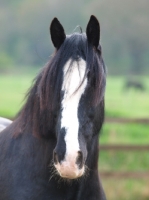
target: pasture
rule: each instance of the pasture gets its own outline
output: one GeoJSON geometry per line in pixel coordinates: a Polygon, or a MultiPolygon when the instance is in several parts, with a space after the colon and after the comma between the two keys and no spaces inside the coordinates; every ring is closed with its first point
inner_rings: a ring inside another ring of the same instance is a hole
{"type": "MultiPolygon", "coordinates": [[[[124,77],[107,77],[107,85],[105,101],[106,113],[106,117],[140,118],[149,118],[149,77],[142,77],[142,81],[146,87],[146,91],[143,92],[131,89],[127,91],[123,90],[125,79],[124,77]]],[[[28,73],[13,74],[5,75],[0,75],[0,116],[7,117],[13,119],[23,104],[23,100],[27,90],[31,85],[33,79],[38,71],[32,71],[28,73]]],[[[135,124],[125,124],[105,123],[100,138],[100,144],[148,144],[149,138],[149,125],[135,124]]],[[[102,151],[100,153],[99,166],[100,170],[127,171],[147,171],[149,164],[149,156],[148,152],[133,152],[129,152],[102,151]]],[[[107,195],[107,199],[114,200],[141,200],[139,199],[145,200],[149,199],[149,179],[144,180],[124,179],[120,180],[116,179],[106,179],[102,181],[107,195]]]]}

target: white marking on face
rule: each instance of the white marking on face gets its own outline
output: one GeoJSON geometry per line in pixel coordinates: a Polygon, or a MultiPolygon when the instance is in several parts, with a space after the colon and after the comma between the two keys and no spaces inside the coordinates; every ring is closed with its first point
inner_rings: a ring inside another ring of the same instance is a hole
{"type": "Polygon", "coordinates": [[[66,146],[66,151],[65,158],[62,162],[55,165],[55,166],[59,172],[60,175],[64,177],[75,178],[81,176],[84,172],[84,165],[81,170],[76,163],[78,155],[78,151],[80,151],[80,149],[78,137],[79,126],[78,113],[78,108],[81,97],[84,92],[87,85],[87,78],[85,77],[86,69],[86,62],[82,59],[78,60],[80,61],[74,61],[72,64],[70,59],[64,67],[63,74],[63,79],[62,90],[64,93],[63,99],[61,103],[62,110],[61,119],[61,129],[65,128],[66,132],[64,140],[65,140],[66,146]]]}
{"type": "Polygon", "coordinates": [[[79,121],[78,118],[78,108],[79,102],[83,93],[84,93],[87,83],[87,79],[86,77],[83,81],[85,75],[86,69],[86,62],[82,59],[80,59],[77,63],[75,60],[70,68],[71,60],[68,61],[64,67],[63,74],[64,72],[64,78],[62,86],[62,91],[64,91],[64,95],[61,105],[62,103],[62,109],[61,128],[65,127],[66,133],[64,140],[65,138],[66,146],[66,155],[67,157],[70,153],[72,156],[73,152],[75,154],[77,153],[75,152],[80,150],[78,138],[79,121]],[[80,86],[81,82],[83,84],[80,86]]]}

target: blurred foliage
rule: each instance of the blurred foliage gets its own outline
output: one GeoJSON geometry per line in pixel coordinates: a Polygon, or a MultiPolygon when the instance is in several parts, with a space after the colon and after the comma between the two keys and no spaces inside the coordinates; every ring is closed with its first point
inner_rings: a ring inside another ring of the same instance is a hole
{"type": "Polygon", "coordinates": [[[40,66],[45,64],[54,50],[53,46],[50,41],[49,30],[49,24],[54,17],[58,17],[68,34],[72,33],[77,25],[81,25],[84,31],[87,23],[91,14],[94,14],[99,19],[101,26],[101,39],[105,60],[110,74],[131,74],[129,73],[141,74],[149,72],[149,22],[148,24],[149,14],[148,10],[149,6],[149,0],[138,1],[140,0],[113,0],[112,2],[108,0],[81,0],[83,1],[75,0],[64,0],[60,1],[56,0],[54,1],[44,0],[42,1],[36,0],[28,1],[30,0],[23,1],[13,0],[1,0],[0,5],[0,24],[1,28],[0,39],[0,69],[7,67],[10,64],[17,67],[28,65],[40,66]]]}

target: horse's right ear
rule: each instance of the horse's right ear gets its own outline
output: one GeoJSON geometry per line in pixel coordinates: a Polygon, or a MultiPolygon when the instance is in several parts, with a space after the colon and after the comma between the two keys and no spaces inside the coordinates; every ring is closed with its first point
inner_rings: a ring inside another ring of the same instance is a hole
{"type": "Polygon", "coordinates": [[[64,41],[66,37],[65,32],[63,27],[60,23],[57,18],[54,18],[51,23],[50,28],[51,39],[53,43],[53,44],[57,50],[58,49],[59,49],[62,44],[64,41]]]}

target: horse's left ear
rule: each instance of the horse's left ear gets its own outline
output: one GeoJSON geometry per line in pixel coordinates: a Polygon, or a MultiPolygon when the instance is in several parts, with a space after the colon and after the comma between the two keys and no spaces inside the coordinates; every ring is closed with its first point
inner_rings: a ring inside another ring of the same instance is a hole
{"type": "Polygon", "coordinates": [[[51,23],[50,28],[51,39],[53,43],[53,44],[57,50],[58,49],[59,49],[62,44],[64,41],[66,37],[64,29],[60,22],[59,22],[57,18],[54,18],[51,23]]]}
{"type": "Polygon", "coordinates": [[[93,45],[93,46],[97,48],[99,44],[100,36],[100,25],[96,17],[92,15],[91,16],[87,26],[86,31],[87,38],[89,43],[93,45]]]}

